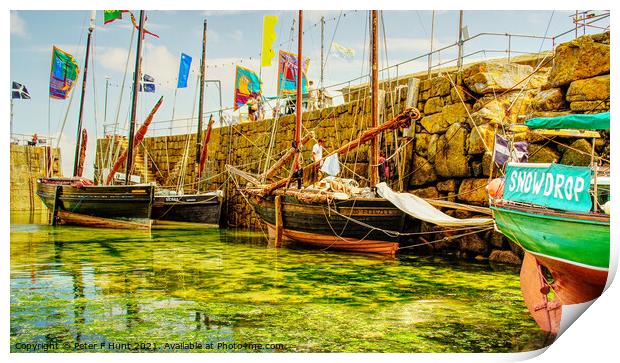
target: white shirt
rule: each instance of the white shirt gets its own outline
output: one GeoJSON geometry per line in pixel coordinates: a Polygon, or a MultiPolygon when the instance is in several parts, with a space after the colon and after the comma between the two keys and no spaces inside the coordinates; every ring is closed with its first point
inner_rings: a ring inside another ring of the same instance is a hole
{"type": "Polygon", "coordinates": [[[313,161],[316,161],[322,159],[322,153],[323,149],[319,143],[317,143],[313,146],[312,150],[313,156],[313,161]]]}

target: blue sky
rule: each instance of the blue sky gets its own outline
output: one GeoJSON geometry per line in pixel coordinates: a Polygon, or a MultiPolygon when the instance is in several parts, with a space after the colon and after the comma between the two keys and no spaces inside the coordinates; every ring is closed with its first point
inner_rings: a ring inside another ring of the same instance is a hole
{"type": "MultiPolygon", "coordinates": [[[[156,94],[139,94],[139,121],[143,119],[160,95],[166,98],[149,135],[168,134],[174,106],[175,127],[172,133],[184,133],[192,128],[189,120],[195,113],[197,67],[200,61],[203,18],[208,20],[207,53],[207,79],[221,80],[224,107],[232,107],[235,64],[258,71],[263,15],[277,15],[279,19],[276,29],[278,37],[273,48],[296,52],[296,29],[291,39],[291,27],[297,12],[288,11],[148,11],[147,28],[159,35],[159,39],[147,35],[144,50],[143,71],[156,79],[157,90],[156,94]],[[194,58],[188,88],[177,90],[176,102],[174,97],[180,52],[190,54],[194,58]]],[[[48,134],[48,92],[51,49],[55,45],[73,54],[82,71],[89,11],[10,11],[10,78],[28,87],[33,100],[16,100],[14,104],[14,132],[29,135],[33,133],[48,134]]],[[[132,30],[128,15],[122,20],[103,26],[102,11],[97,11],[93,45],[93,63],[89,70],[84,123],[89,132],[89,142],[86,175],[91,177],[95,146],[94,138],[103,134],[103,123],[114,123],[118,110],[120,125],[124,127],[129,111],[130,90],[127,85],[121,100],[121,85],[132,30]],[[105,77],[109,77],[107,116],[104,121],[105,77]]],[[[332,42],[354,49],[356,55],[349,60],[330,53],[325,70],[325,87],[347,81],[367,73],[367,11],[306,11],[304,21],[304,55],[311,58],[309,78],[319,81],[320,17],[325,16],[325,47],[332,42]]],[[[570,11],[465,11],[464,22],[471,36],[483,32],[543,35],[553,36],[571,28],[570,11]]],[[[387,11],[383,12],[386,42],[380,41],[381,67],[392,65],[427,53],[430,47],[431,11],[387,11]]],[[[61,141],[64,174],[71,173],[81,81],[81,77],[71,106],[61,141]]],[[[441,10],[435,13],[435,48],[454,43],[457,39],[458,11],[441,10]]],[[[507,37],[483,37],[465,44],[465,54],[483,49],[505,51],[508,46],[507,37]]],[[[49,110],[51,134],[58,135],[69,101],[51,100],[49,110]]],[[[511,50],[527,52],[552,49],[551,41],[512,39],[511,50]]],[[[276,59],[272,66],[260,70],[266,95],[275,95],[276,59]]],[[[218,91],[210,84],[207,88],[205,111],[218,110],[218,91]]],[[[425,58],[399,66],[399,75],[425,69],[427,62],[425,58]]],[[[434,57],[435,62],[453,59],[457,51],[451,50],[434,57]]],[[[490,59],[506,55],[501,53],[486,53],[469,60],[490,59]]],[[[126,84],[130,82],[134,61],[131,54],[126,84]]],[[[574,32],[560,39],[564,42],[573,38],[574,32]]],[[[396,77],[396,69],[391,69],[389,76],[396,77]]],[[[599,24],[608,26],[608,19],[599,24]]],[[[381,78],[389,77],[385,71],[381,78]]]]}

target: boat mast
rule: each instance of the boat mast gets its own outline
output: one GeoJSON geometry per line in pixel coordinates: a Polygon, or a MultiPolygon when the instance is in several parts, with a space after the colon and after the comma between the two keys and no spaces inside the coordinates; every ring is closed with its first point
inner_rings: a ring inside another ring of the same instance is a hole
{"type": "Polygon", "coordinates": [[[91,14],[90,23],[88,31],[86,50],[85,59],[84,71],[83,75],[81,96],[80,103],[78,120],[75,152],[74,161],[73,175],[74,177],[78,176],[78,167],[80,155],[81,145],[81,140],[83,117],[83,113],[85,97],[87,79],[88,71],[88,67],[90,52],[90,47],[92,35],[94,28],[95,17],[94,10],[91,14]]]}
{"type": "MultiPolygon", "coordinates": [[[[371,13],[371,90],[371,127],[375,129],[378,125],[378,49],[377,45],[378,27],[378,23],[377,10],[372,10],[371,13]]],[[[379,180],[378,172],[379,146],[379,136],[375,135],[371,141],[371,158],[370,163],[371,167],[370,176],[370,187],[373,188],[378,184],[379,180]]]]}
{"type": "Polygon", "coordinates": [[[203,26],[202,53],[200,71],[200,83],[199,87],[200,93],[199,98],[198,121],[196,140],[196,157],[195,162],[196,170],[195,168],[196,180],[196,190],[199,190],[200,172],[201,153],[202,141],[203,108],[204,95],[205,75],[206,49],[207,21],[205,18],[203,26]]]}
{"type": "Polygon", "coordinates": [[[130,126],[128,138],[128,155],[126,165],[125,185],[129,185],[130,176],[133,165],[134,132],[136,125],[137,108],[138,94],[140,85],[141,73],[141,58],[142,46],[144,35],[144,29],[145,11],[140,9],[140,18],[138,30],[138,37],[134,75],[131,113],[130,126]]]}
{"type": "Polygon", "coordinates": [[[297,74],[297,88],[296,111],[295,136],[295,140],[298,153],[301,147],[301,138],[302,98],[303,63],[302,46],[303,24],[303,11],[299,10],[298,40],[297,74]]]}

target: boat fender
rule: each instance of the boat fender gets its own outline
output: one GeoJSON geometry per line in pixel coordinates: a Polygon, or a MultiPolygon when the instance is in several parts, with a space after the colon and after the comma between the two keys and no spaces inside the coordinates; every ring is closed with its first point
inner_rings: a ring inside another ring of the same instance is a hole
{"type": "Polygon", "coordinates": [[[488,195],[493,199],[501,199],[503,196],[505,180],[504,178],[495,178],[486,187],[488,195]]]}

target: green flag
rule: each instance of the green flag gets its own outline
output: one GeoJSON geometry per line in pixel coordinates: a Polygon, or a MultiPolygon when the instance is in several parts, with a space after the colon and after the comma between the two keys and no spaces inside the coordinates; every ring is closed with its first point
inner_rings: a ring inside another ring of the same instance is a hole
{"type": "Polygon", "coordinates": [[[122,13],[128,11],[126,10],[104,10],[104,24],[107,24],[116,20],[121,19],[122,19],[122,13]]]}

